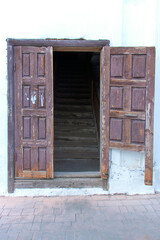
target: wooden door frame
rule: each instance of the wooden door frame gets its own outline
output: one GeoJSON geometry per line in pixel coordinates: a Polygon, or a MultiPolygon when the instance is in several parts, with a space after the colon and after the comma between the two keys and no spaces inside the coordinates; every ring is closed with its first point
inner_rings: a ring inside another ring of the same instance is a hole
{"type": "MultiPolygon", "coordinates": [[[[17,188],[20,184],[20,187],[35,187],[38,185],[40,187],[55,187],[63,185],[64,182],[61,178],[60,182],[55,181],[55,185],[52,180],[43,180],[43,185],[42,182],[36,183],[37,180],[15,180],[15,135],[14,100],[14,66],[14,46],[26,46],[45,47],[49,46],[53,47],[53,51],[73,51],[78,52],[76,51],[83,52],[100,52],[104,46],[109,46],[110,42],[109,40],[84,40],[80,39],[76,40],[64,39],[25,39],[7,39],[7,48],[8,70],[8,192],[10,193],[14,192],[15,184],[17,188]],[[44,182],[45,181],[45,185],[44,182]]],[[[101,185],[101,182],[93,181],[90,184],[90,180],[88,177],[88,182],[85,178],[84,185],[82,184],[83,180],[79,182],[77,178],[77,180],[79,185],[84,187],[87,186],[92,186],[92,184],[96,186],[101,185]]],[[[70,181],[68,181],[68,186],[70,186],[70,181]]],[[[101,93],[103,94],[102,89],[101,93]]],[[[100,107],[101,109],[101,102],[100,107]]],[[[101,87],[102,88],[102,84],[101,87]]]]}

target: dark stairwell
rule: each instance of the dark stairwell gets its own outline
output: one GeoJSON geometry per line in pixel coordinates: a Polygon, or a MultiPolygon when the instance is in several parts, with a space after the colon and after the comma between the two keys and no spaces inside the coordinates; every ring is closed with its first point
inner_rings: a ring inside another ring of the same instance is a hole
{"type": "Polygon", "coordinates": [[[54,105],[55,109],[54,114],[55,114],[54,127],[55,131],[54,136],[54,172],[80,172],[99,171],[100,167],[99,154],[99,149],[97,128],[92,100],[92,89],[89,69],[89,65],[91,54],[83,53],[74,53],[56,52],[54,55],[54,105]]]}

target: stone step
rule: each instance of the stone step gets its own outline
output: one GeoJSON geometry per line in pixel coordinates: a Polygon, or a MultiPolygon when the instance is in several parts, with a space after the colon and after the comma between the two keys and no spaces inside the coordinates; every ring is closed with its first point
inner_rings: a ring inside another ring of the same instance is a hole
{"type": "Polygon", "coordinates": [[[61,93],[57,92],[55,94],[55,98],[58,98],[56,97],[61,98],[65,98],[69,99],[69,98],[84,99],[90,99],[91,98],[91,94],[89,93],[82,93],[84,92],[80,93],[75,93],[71,91],[69,92],[65,92],[61,93]]]}
{"type": "Polygon", "coordinates": [[[100,167],[99,159],[68,159],[66,162],[66,159],[60,160],[56,160],[55,158],[55,164],[54,171],[57,172],[84,172],[95,171],[99,171],[100,167]]]}
{"type": "Polygon", "coordinates": [[[82,137],[79,136],[78,137],[76,136],[63,136],[55,135],[54,138],[55,141],[59,140],[60,141],[64,141],[68,142],[73,141],[83,142],[81,141],[85,142],[89,142],[89,141],[93,143],[97,143],[97,139],[96,138],[91,136],[87,137],[88,136],[84,137],[80,136],[82,137]]]}
{"type": "Polygon", "coordinates": [[[62,88],[63,87],[59,88],[56,88],[56,93],[77,93],[77,94],[81,93],[79,94],[84,93],[82,94],[87,93],[91,94],[89,93],[91,92],[89,86],[88,88],[84,88],[70,87],[71,88],[66,87],[62,88]]]}
{"type": "Polygon", "coordinates": [[[93,120],[93,119],[70,119],[66,118],[68,119],[64,118],[56,118],[54,119],[55,127],[58,126],[66,126],[64,125],[69,126],[81,126],[90,127],[94,127],[95,125],[94,121],[93,120]]]}
{"type": "Polygon", "coordinates": [[[55,160],[59,160],[66,159],[67,162],[67,159],[97,159],[99,158],[99,154],[97,150],[97,152],[87,151],[79,151],[77,150],[73,151],[75,150],[68,151],[70,150],[66,151],[68,150],[64,151],[57,151],[55,148],[54,155],[55,160]]]}
{"type": "Polygon", "coordinates": [[[58,147],[93,147],[97,148],[97,141],[90,141],[92,140],[88,141],[75,140],[73,141],[61,140],[57,140],[54,142],[54,146],[57,148],[58,147]]]}
{"type": "Polygon", "coordinates": [[[81,112],[92,112],[93,110],[91,105],[84,105],[86,106],[80,105],[70,105],[56,104],[55,107],[55,111],[66,111],[81,112]]]}
{"type": "Polygon", "coordinates": [[[96,133],[96,129],[94,128],[83,128],[79,127],[75,128],[64,127],[62,128],[55,128],[55,136],[59,134],[60,135],[65,136],[63,135],[67,136],[65,135],[78,136],[76,137],[84,135],[87,136],[92,136],[92,135],[96,136],[95,133],[96,133]]]}
{"type": "Polygon", "coordinates": [[[54,114],[56,118],[57,117],[60,118],[64,116],[66,118],[73,119],[77,118],[84,119],[88,118],[90,119],[94,117],[93,114],[93,112],[79,112],[63,111],[58,111],[56,110],[54,114]]]}
{"type": "Polygon", "coordinates": [[[78,105],[86,105],[91,104],[91,100],[89,99],[83,99],[69,98],[70,99],[62,98],[56,98],[55,100],[55,104],[60,103],[65,105],[65,104],[69,105],[67,104],[78,105]]]}
{"type": "Polygon", "coordinates": [[[69,146],[65,147],[67,146],[57,146],[55,152],[63,152],[61,151],[66,152],[73,152],[71,151],[75,152],[73,151],[84,152],[93,152],[98,153],[98,145],[97,147],[87,146],[88,147],[84,146],[83,147],[81,146],[76,147],[74,146],[67,147],[69,146]]]}

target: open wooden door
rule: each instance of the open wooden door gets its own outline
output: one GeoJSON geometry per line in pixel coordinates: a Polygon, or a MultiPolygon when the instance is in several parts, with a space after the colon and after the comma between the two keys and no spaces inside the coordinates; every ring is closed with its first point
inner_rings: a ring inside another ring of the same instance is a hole
{"type": "Polygon", "coordinates": [[[145,185],[152,185],[153,163],[153,121],[154,99],[154,82],[155,60],[155,48],[142,47],[140,48],[133,47],[129,48],[125,47],[109,47],[107,46],[102,49],[101,56],[101,79],[102,89],[101,96],[102,116],[101,123],[102,121],[101,152],[101,170],[102,178],[107,179],[109,170],[109,148],[114,148],[138,151],[145,151],[145,185]]]}
{"type": "Polygon", "coordinates": [[[15,111],[15,177],[22,178],[30,178],[34,179],[41,178],[53,178],[53,102],[53,51],[52,47],[24,47],[18,46],[14,48],[14,95],[15,103],[14,107],[15,111]]]}

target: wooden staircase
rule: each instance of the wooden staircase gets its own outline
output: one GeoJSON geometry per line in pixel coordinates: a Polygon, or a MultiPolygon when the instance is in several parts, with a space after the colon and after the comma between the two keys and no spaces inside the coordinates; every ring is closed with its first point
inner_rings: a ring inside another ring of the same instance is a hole
{"type": "Polygon", "coordinates": [[[91,95],[91,91],[90,84],[87,71],[86,62],[78,60],[74,57],[67,58],[59,61],[58,68],[55,75],[55,118],[54,127],[55,131],[54,138],[55,147],[54,152],[54,170],[57,172],[78,172],[99,171],[99,149],[98,144],[96,124],[93,111],[91,95]]]}

